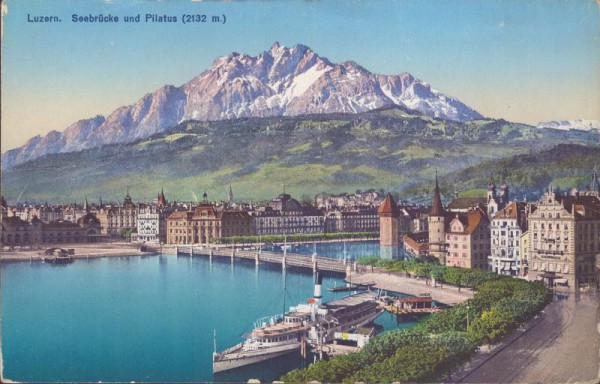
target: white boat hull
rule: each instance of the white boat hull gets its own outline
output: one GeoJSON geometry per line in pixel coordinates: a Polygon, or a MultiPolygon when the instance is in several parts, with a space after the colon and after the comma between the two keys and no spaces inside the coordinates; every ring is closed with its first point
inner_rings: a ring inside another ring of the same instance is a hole
{"type": "Polygon", "coordinates": [[[237,352],[233,351],[230,353],[220,355],[218,359],[213,359],[213,373],[234,369],[240,367],[257,363],[280,356],[296,351],[300,349],[300,342],[299,342],[273,347],[251,351],[244,351],[240,348],[237,352]]]}

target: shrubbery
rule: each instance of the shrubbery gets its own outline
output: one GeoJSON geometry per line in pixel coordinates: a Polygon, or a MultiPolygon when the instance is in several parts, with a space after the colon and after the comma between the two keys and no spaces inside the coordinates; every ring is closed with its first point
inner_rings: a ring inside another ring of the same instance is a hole
{"type": "Polygon", "coordinates": [[[381,382],[404,381],[433,381],[442,379],[444,375],[467,361],[481,344],[498,342],[521,324],[531,319],[548,304],[552,297],[551,292],[541,284],[498,275],[484,271],[447,267],[421,260],[401,261],[386,261],[375,258],[358,259],[360,264],[377,266],[394,271],[405,271],[420,276],[425,274],[446,283],[472,287],[477,291],[473,299],[445,311],[431,315],[411,329],[387,332],[373,339],[361,351],[319,362],[304,369],[291,371],[281,378],[287,382],[306,382],[314,380],[322,382],[381,382]],[[470,320],[467,328],[467,313],[470,320]]]}

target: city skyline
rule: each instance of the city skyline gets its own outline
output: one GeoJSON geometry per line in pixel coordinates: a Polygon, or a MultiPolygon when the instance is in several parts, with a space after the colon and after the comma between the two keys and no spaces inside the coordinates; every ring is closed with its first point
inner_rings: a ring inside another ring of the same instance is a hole
{"type": "Polygon", "coordinates": [[[118,107],[131,104],[165,84],[179,86],[208,69],[216,58],[235,51],[255,56],[269,49],[276,40],[286,46],[304,44],[336,64],[352,59],[373,73],[390,74],[409,72],[444,93],[457,98],[487,117],[534,124],[540,121],[571,119],[600,120],[600,61],[597,51],[600,27],[598,5],[595,1],[506,3],[499,1],[438,3],[421,1],[381,2],[356,2],[342,8],[339,2],[268,3],[264,2],[171,2],[137,3],[125,2],[59,3],[50,9],[42,2],[5,1],[3,5],[2,86],[2,152],[20,145],[33,136],[55,130],[62,131],[75,121],[101,114],[106,116],[118,107]],[[72,15],[112,14],[121,18],[138,14],[175,15],[180,19],[185,12],[227,16],[226,24],[145,23],[92,24],[72,22],[72,15]],[[56,23],[29,23],[27,15],[56,16],[63,21],[56,23]]]}

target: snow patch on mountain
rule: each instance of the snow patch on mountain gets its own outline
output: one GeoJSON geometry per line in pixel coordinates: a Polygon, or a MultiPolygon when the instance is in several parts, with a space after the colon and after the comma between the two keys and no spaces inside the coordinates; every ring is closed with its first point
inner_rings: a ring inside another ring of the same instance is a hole
{"type": "Polygon", "coordinates": [[[166,85],[152,93],[147,94],[134,104],[118,108],[105,118],[101,116],[77,122],[63,132],[54,131],[43,137],[34,138],[22,147],[9,151],[1,156],[4,169],[50,153],[77,151],[108,144],[127,143],[162,132],[179,123],[190,119],[205,121],[252,117],[285,116],[330,113],[358,113],[395,104],[436,118],[464,121],[483,118],[480,114],[453,97],[449,97],[434,89],[427,83],[418,79],[407,73],[396,75],[384,75],[374,74],[352,61],[336,64],[318,55],[308,47],[300,44],[289,48],[276,42],[269,50],[255,56],[237,53],[217,58],[209,69],[180,87],[166,85]]]}
{"type": "Polygon", "coordinates": [[[537,128],[541,129],[546,128],[564,130],[574,130],[593,131],[595,130],[600,132],[600,121],[596,120],[591,120],[578,119],[574,120],[566,120],[554,121],[542,122],[538,123],[537,128]]]}

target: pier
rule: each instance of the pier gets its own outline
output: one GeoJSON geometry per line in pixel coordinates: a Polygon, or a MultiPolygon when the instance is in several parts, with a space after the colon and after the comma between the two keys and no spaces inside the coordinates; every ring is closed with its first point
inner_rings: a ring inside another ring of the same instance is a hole
{"type": "Polygon", "coordinates": [[[227,258],[233,261],[236,259],[245,259],[254,261],[257,263],[268,263],[282,265],[282,268],[295,267],[306,268],[312,270],[326,271],[345,274],[348,268],[353,268],[353,262],[334,259],[325,257],[305,255],[286,252],[282,253],[253,249],[249,250],[230,247],[183,246],[178,246],[176,250],[177,255],[227,258]]]}

